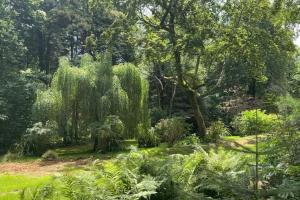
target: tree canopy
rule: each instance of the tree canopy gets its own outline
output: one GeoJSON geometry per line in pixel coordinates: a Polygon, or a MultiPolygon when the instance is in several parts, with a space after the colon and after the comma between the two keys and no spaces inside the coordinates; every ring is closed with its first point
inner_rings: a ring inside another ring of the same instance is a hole
{"type": "Polygon", "coordinates": [[[34,106],[37,119],[45,119],[42,121],[52,120],[56,122],[60,131],[63,135],[65,143],[69,139],[77,141],[79,136],[79,130],[83,131],[90,123],[97,122],[104,122],[109,115],[117,115],[124,122],[127,136],[130,137],[137,135],[139,125],[148,129],[149,120],[148,111],[148,83],[141,75],[139,71],[132,65],[128,64],[123,64],[113,67],[110,54],[104,54],[98,57],[95,62],[91,56],[86,54],[82,58],[79,66],[72,66],[67,58],[61,58],[59,67],[54,75],[49,89],[43,90],[37,92],[37,100],[34,106]]]}

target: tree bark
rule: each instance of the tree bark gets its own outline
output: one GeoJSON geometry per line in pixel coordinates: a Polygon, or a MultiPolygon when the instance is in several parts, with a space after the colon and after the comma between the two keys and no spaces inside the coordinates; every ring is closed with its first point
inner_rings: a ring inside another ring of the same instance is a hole
{"type": "Polygon", "coordinates": [[[79,112],[78,114],[79,110],[78,105],[78,101],[76,101],[75,108],[75,125],[74,123],[75,127],[75,131],[74,129],[75,133],[75,142],[78,143],[79,137],[78,131],[79,127],[78,120],[79,122],[79,112]]]}
{"type": "Polygon", "coordinates": [[[173,54],[173,55],[175,59],[175,67],[177,76],[178,84],[186,91],[188,96],[190,100],[191,106],[193,110],[195,120],[196,120],[198,132],[197,135],[202,138],[204,138],[206,134],[206,127],[205,123],[204,118],[200,109],[196,91],[191,89],[184,81],[184,77],[183,72],[181,61],[181,53],[177,45],[176,35],[175,26],[175,13],[170,12],[169,30],[170,36],[170,41],[172,44],[174,49],[173,54]]]}
{"type": "Polygon", "coordinates": [[[173,106],[176,93],[177,87],[176,83],[175,85],[174,83],[172,95],[170,100],[169,111],[169,115],[172,115],[173,110],[173,106]]]}
{"type": "Polygon", "coordinates": [[[196,92],[190,91],[188,91],[188,96],[190,100],[191,105],[193,110],[195,120],[197,124],[198,136],[202,138],[204,138],[206,134],[206,128],[205,121],[199,106],[199,102],[198,101],[196,92]]]}
{"type": "Polygon", "coordinates": [[[58,118],[59,124],[58,123],[60,133],[62,134],[63,138],[63,143],[66,147],[68,143],[68,132],[66,128],[67,123],[66,120],[66,116],[64,112],[65,111],[60,111],[61,113],[60,112],[60,117],[58,118]]]}
{"type": "Polygon", "coordinates": [[[98,148],[99,139],[98,136],[94,136],[93,138],[94,142],[93,148],[93,152],[96,152],[98,148]]]}
{"type": "Polygon", "coordinates": [[[72,129],[73,133],[71,139],[72,137],[72,141],[74,139],[77,144],[79,138],[78,135],[78,103],[77,99],[74,103],[73,107],[72,116],[72,129]]]}

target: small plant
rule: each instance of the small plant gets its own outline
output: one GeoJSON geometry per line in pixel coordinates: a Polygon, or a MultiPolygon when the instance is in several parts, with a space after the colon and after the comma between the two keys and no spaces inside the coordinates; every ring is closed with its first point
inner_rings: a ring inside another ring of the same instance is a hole
{"type": "Polygon", "coordinates": [[[207,138],[206,136],[207,141],[212,142],[216,142],[224,136],[230,135],[230,133],[228,129],[225,125],[221,120],[219,120],[217,121],[212,123],[210,127],[209,126],[208,131],[207,138]]]}
{"type": "Polygon", "coordinates": [[[56,152],[52,150],[49,150],[42,155],[42,160],[45,161],[54,161],[58,160],[58,156],[59,157],[57,153],[56,152]]]}
{"type": "Polygon", "coordinates": [[[155,127],[155,129],[158,134],[163,142],[167,142],[169,146],[175,145],[174,144],[178,141],[179,141],[183,138],[184,134],[188,132],[190,125],[185,122],[183,118],[179,117],[173,117],[175,118],[162,119],[155,127]]]}
{"type": "Polygon", "coordinates": [[[9,151],[8,151],[4,156],[2,160],[3,162],[7,162],[16,160],[22,156],[18,153],[13,153],[9,151]]]}
{"type": "Polygon", "coordinates": [[[45,125],[41,122],[34,124],[32,128],[28,128],[25,135],[22,137],[20,145],[24,154],[31,155],[39,156],[46,152],[49,148],[55,144],[57,139],[55,138],[56,136],[53,130],[53,126],[52,128],[48,123],[45,125]]]}
{"type": "Polygon", "coordinates": [[[200,143],[200,141],[199,137],[196,136],[196,134],[191,134],[193,135],[190,135],[184,138],[180,143],[180,144],[185,145],[196,145],[200,143]]]}
{"type": "Polygon", "coordinates": [[[33,199],[37,200],[41,200],[54,199],[55,189],[54,185],[50,184],[48,184],[34,188],[27,188],[23,189],[20,193],[20,199],[23,200],[33,200],[33,199]]]}
{"type": "Polygon", "coordinates": [[[139,134],[137,140],[138,138],[138,143],[139,147],[153,147],[158,146],[159,142],[160,142],[160,140],[154,128],[152,128],[146,132],[145,131],[141,131],[139,134]]]}
{"type": "Polygon", "coordinates": [[[98,150],[102,152],[117,150],[121,148],[121,141],[123,138],[124,129],[124,125],[122,121],[120,120],[118,116],[110,115],[112,116],[108,116],[103,124],[98,123],[94,123],[90,125],[90,129],[92,133],[93,135],[94,133],[94,151],[98,150]]]}
{"type": "Polygon", "coordinates": [[[241,113],[241,114],[234,118],[234,120],[232,124],[235,129],[237,134],[240,135],[252,135],[256,133],[270,133],[279,128],[282,122],[277,115],[273,114],[266,114],[266,112],[259,109],[257,110],[248,110],[241,113]]]}

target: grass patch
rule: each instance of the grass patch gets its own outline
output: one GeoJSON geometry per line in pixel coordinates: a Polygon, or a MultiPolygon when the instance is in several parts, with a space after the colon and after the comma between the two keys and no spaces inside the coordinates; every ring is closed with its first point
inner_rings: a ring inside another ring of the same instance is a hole
{"type": "Polygon", "coordinates": [[[145,151],[154,156],[165,156],[175,154],[180,154],[187,155],[193,153],[194,149],[190,146],[180,145],[176,145],[172,147],[170,147],[165,143],[163,143],[158,146],[159,147],[147,148],[142,148],[141,151],[145,151]]]}
{"type": "Polygon", "coordinates": [[[19,199],[19,192],[23,190],[25,188],[31,188],[39,186],[45,184],[45,183],[50,182],[51,178],[50,176],[44,176],[40,177],[24,175],[19,175],[13,174],[15,175],[7,174],[2,174],[4,175],[0,175],[0,200],[10,200],[19,199]]]}
{"type": "Polygon", "coordinates": [[[241,139],[241,136],[225,136],[223,139],[227,141],[229,141],[233,142],[238,140],[241,139]]]}
{"type": "Polygon", "coordinates": [[[109,159],[112,158],[121,153],[129,152],[129,147],[132,146],[136,146],[138,145],[136,140],[124,140],[121,145],[123,150],[105,153],[93,152],[92,148],[93,150],[92,144],[82,145],[73,146],[60,148],[54,149],[55,152],[58,153],[59,157],[64,160],[73,160],[89,158],[105,159],[109,159]]]}

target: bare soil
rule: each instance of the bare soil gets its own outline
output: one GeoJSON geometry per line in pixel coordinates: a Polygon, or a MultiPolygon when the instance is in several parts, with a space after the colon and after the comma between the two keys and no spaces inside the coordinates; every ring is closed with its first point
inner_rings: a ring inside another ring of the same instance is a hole
{"type": "Polygon", "coordinates": [[[67,161],[34,161],[21,163],[19,162],[12,162],[0,163],[0,174],[3,173],[21,174],[38,175],[49,175],[61,172],[68,167],[68,168],[73,167],[78,167],[86,165],[90,161],[87,159],[79,159],[81,160],[67,161]]]}

